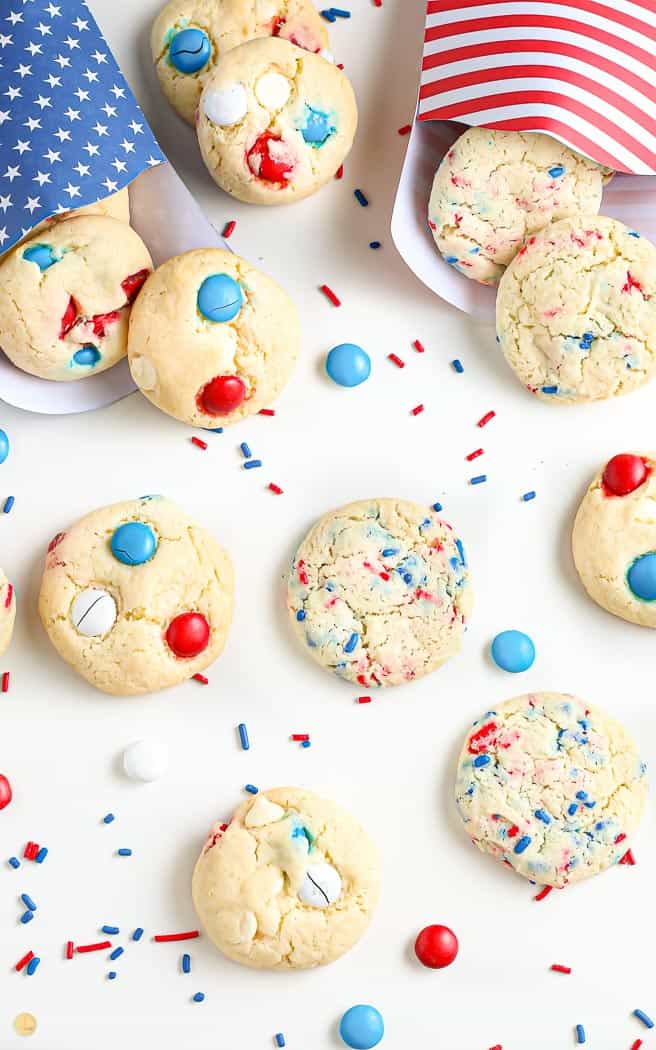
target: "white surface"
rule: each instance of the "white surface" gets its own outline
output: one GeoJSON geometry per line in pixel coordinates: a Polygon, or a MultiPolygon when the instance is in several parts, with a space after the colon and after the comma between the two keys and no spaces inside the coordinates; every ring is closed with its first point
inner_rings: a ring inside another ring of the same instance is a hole
{"type": "Polygon", "coordinates": [[[331,26],[331,48],[355,81],[363,122],[343,179],[307,201],[279,211],[238,205],[213,187],[193,146],[193,133],[169,112],[148,69],[147,30],[158,0],[118,7],[115,0],[96,0],[95,8],[122,65],[170,156],[217,226],[238,219],[231,246],[281,280],[298,303],[304,327],[304,354],[273,418],[260,417],[209,439],[206,453],[191,446],[188,431],[136,395],[91,415],[60,419],[0,410],[13,450],[0,471],[0,497],[16,494],[12,515],[0,517],[1,563],[18,588],[16,637],[0,668],[12,670],[11,691],[0,697],[0,768],[13,782],[15,800],[0,816],[0,858],[19,852],[30,837],[51,849],[43,866],[0,867],[0,1046],[68,1050],[156,1047],[160,1050],[271,1050],[273,1033],[284,1030],[289,1050],[337,1050],[336,1023],[349,1005],[369,1001],[385,1013],[385,1050],[570,1050],[577,1021],[586,1025],[590,1050],[627,1050],[637,1037],[653,1040],[629,1014],[637,1006],[656,1013],[652,963],[654,824],[651,811],[635,846],[636,864],[535,903],[531,886],[471,848],[451,805],[454,764],[468,723],[496,702],[526,689],[570,690],[604,705],[631,727],[652,767],[656,762],[653,674],[654,634],[609,617],[587,599],[574,575],[567,543],[572,517],[583,489],[600,462],[620,449],[652,447],[656,384],[615,403],[561,409],[537,402],[521,389],[496,351],[493,331],[444,306],[412,275],[390,245],[389,219],[405,142],[395,133],[414,109],[420,37],[405,15],[410,0],[386,0],[380,10],[365,0],[350,0],[352,20],[331,26]],[[36,617],[36,598],[46,543],[61,527],[96,506],[158,490],[179,501],[228,547],[237,565],[237,612],[224,657],[209,671],[208,688],[193,682],[149,698],[117,700],[96,693],[58,659],[36,617]],[[324,673],[297,646],[285,622],[282,578],[295,545],[315,518],[327,509],[370,494],[441,502],[465,539],[478,600],[462,654],[443,669],[411,686],[380,692],[369,706],[354,706],[356,690],[324,673]],[[354,951],[326,970],[287,975],[250,972],[221,959],[205,937],[189,945],[153,945],[152,934],[195,926],[189,888],[192,866],[212,821],[230,814],[245,785],[303,784],[336,799],[362,819],[383,850],[384,894],[369,933],[354,951]],[[120,774],[120,754],[132,740],[153,735],[169,742],[171,771],[154,785],[136,785],[120,774]],[[324,352],[341,341],[359,342],[372,355],[372,378],[358,389],[338,389],[320,374],[324,352]],[[511,626],[526,630],[536,641],[537,661],[525,676],[509,676],[493,667],[485,651],[494,633],[511,626]],[[447,923],[461,940],[454,966],[432,973],[412,961],[411,942],[428,923],[447,923]],[[146,931],[140,944],[112,937],[127,950],[115,965],[102,953],[63,960],[65,940],[94,941],[103,922],[146,931]],[[35,1013],[40,1027],[28,1045],[13,1033],[12,1020],[21,1009],[35,1013]],[[11,972],[12,964],[30,947],[44,960],[33,978],[11,972]],[[20,892],[32,894],[40,909],[28,928],[18,924],[20,892]],[[238,445],[244,439],[265,462],[262,471],[243,471],[238,445]],[[326,281],[345,303],[336,311],[315,288],[326,281]],[[242,753],[235,728],[247,722],[252,750],[242,753]],[[288,742],[290,732],[311,732],[310,750],[288,742]],[[575,967],[570,978],[547,972],[552,961],[575,967]],[[353,187],[364,189],[372,204],[362,210],[352,198],[353,187]],[[474,423],[490,407],[498,418],[481,432],[474,423]],[[191,950],[193,973],[179,974],[182,951],[191,950]],[[463,456],[482,444],[486,456],[468,465],[463,456]],[[488,484],[470,488],[465,479],[486,471],[488,484]],[[406,359],[403,372],[385,360],[390,351],[406,359]],[[269,479],[285,487],[284,497],[266,492],[269,479]],[[460,377],[448,365],[455,355],[466,365],[460,377]],[[532,504],[518,501],[529,487],[539,494],[532,504]],[[113,856],[124,844],[135,850],[131,859],[113,856]],[[410,348],[416,337],[427,346],[423,357],[410,348]],[[427,411],[413,418],[408,411],[421,400],[427,411]],[[202,1005],[189,1001],[197,989],[207,993],[202,1005]],[[384,242],[378,254],[366,246],[374,237],[384,242]],[[120,974],[114,983],[104,979],[112,965],[120,974]]]}

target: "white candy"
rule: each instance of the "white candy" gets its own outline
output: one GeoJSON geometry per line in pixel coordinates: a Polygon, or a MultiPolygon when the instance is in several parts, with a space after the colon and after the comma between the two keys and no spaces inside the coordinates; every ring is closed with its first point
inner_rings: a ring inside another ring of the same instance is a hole
{"type": "Polygon", "coordinates": [[[99,637],[108,633],[115,623],[117,616],[116,604],[111,594],[104,590],[96,588],[87,588],[76,596],[71,607],[70,614],[71,620],[78,633],[85,637],[99,637]]]}
{"type": "Polygon", "coordinates": [[[263,795],[259,795],[245,816],[244,823],[246,827],[262,827],[271,823],[277,822],[285,816],[285,810],[277,804],[270,801],[263,795]]]}
{"type": "Polygon", "coordinates": [[[335,63],[335,59],[332,53],[326,49],[324,49],[320,52],[320,56],[324,58],[327,61],[333,64],[335,63]]]}
{"type": "Polygon", "coordinates": [[[151,391],[157,387],[158,381],[158,375],[154,364],[149,358],[139,355],[133,358],[130,365],[130,370],[135,381],[142,390],[151,391]]]}
{"type": "Polygon", "coordinates": [[[235,83],[229,87],[221,89],[209,89],[203,93],[201,103],[205,116],[214,123],[221,126],[231,126],[241,122],[248,112],[248,102],[246,89],[242,83],[235,83]]]}
{"type": "Polygon", "coordinates": [[[325,908],[336,901],[341,894],[342,886],[341,877],[334,867],[323,861],[308,867],[305,878],[298,891],[298,897],[304,903],[314,907],[325,908]]]}
{"type": "Polygon", "coordinates": [[[257,919],[253,912],[247,911],[241,915],[239,923],[239,943],[246,943],[253,940],[257,931],[257,919]]]}
{"type": "Polygon", "coordinates": [[[277,72],[268,72],[258,79],[254,88],[254,92],[259,103],[269,110],[277,110],[283,107],[288,100],[291,93],[291,86],[288,78],[277,72]]]}
{"type": "Polygon", "coordinates": [[[146,782],[155,781],[167,772],[169,763],[168,748],[163,742],[154,738],[138,740],[125,749],[123,756],[123,768],[125,773],[129,778],[146,782]]]}

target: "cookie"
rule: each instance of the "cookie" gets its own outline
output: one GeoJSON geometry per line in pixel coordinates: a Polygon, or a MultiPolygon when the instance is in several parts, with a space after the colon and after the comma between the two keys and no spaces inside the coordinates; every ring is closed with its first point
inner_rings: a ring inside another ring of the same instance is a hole
{"type": "Polygon", "coordinates": [[[311,52],[319,53],[328,46],[328,36],[325,23],[309,0],[171,0],[162,10],[153,24],[151,36],[151,53],[162,91],[172,106],[183,119],[192,125],[204,84],[216,67],[219,58],[231,49],[253,38],[272,36],[282,38],[311,52]]]}
{"type": "Polygon", "coordinates": [[[598,473],[588,488],[576,515],[572,536],[573,557],[580,579],[591,598],[605,610],[627,621],[656,629],[656,519],[652,510],[656,499],[656,453],[620,453],[612,458],[598,473]]]}
{"type": "Polygon", "coordinates": [[[219,249],[201,249],[167,260],[147,281],[131,314],[128,346],[129,362],[133,378],[146,397],[163,411],[192,426],[210,427],[236,422],[266,407],[277,397],[292,373],[300,346],[300,329],[295,307],[285,292],[271,279],[234,254],[219,249]]]}
{"type": "Polygon", "coordinates": [[[462,633],[473,602],[464,547],[449,525],[432,510],[407,501],[384,498],[353,503],[325,515],[308,533],[294,556],[288,582],[288,607],[294,630],[306,650],[323,668],[365,688],[396,685],[416,679],[440,667],[460,649],[462,633]]]}
{"type": "Polygon", "coordinates": [[[465,276],[488,285],[495,285],[527,236],[535,233],[551,222],[579,213],[597,214],[601,203],[603,186],[609,175],[609,171],[545,134],[508,132],[475,127],[465,131],[442,159],[434,178],[428,211],[429,225],[438,248],[445,260],[465,276]]]}
{"type": "Polygon", "coordinates": [[[0,568],[0,656],[4,654],[8,648],[12,638],[15,618],[16,608],[15,592],[13,586],[7,579],[3,571],[0,568]]]}
{"type": "Polygon", "coordinates": [[[40,235],[45,231],[52,229],[53,225],[66,219],[90,215],[98,215],[110,217],[125,223],[130,223],[129,189],[125,188],[100,200],[93,204],[80,208],[55,214],[38,224],[6,253],[0,251],[0,259],[6,254],[40,235]]]}
{"type": "Polygon", "coordinates": [[[305,52],[284,40],[267,38],[248,42],[229,52],[206,82],[198,109],[197,130],[202,156],[212,178],[225,191],[246,202],[271,205],[291,202],[311,195],[335,175],[351,148],[357,125],[357,109],[352,87],[342,71],[322,57],[305,52]]]}
{"type": "Polygon", "coordinates": [[[229,823],[214,825],[193,872],[192,893],[197,914],[208,936],[228,958],[254,968],[283,970],[308,968],[331,963],[353,947],[366,930],[380,895],[380,866],[376,848],[362,826],[345,810],[303,788],[280,788],[264,791],[240,805],[229,823]]]}
{"type": "Polygon", "coordinates": [[[499,285],[497,300],[497,332],[502,351],[521,382],[535,395],[554,404],[604,399],[632,391],[652,378],[656,365],[656,247],[617,221],[603,216],[578,216],[560,220],[530,238],[507,269],[499,285]]]}
{"type": "Polygon", "coordinates": [[[517,873],[543,886],[561,887],[599,873],[621,861],[638,826],[647,796],[646,770],[633,743],[622,726],[604,712],[569,694],[543,692],[529,694],[506,701],[474,722],[459,759],[456,786],[456,803],[467,832],[477,847],[511,866],[517,873]]]}
{"type": "Polygon", "coordinates": [[[153,266],[145,244],[130,226],[113,218],[94,215],[67,219],[57,223],[11,252],[0,264],[0,346],[15,365],[29,373],[46,379],[62,381],[78,380],[110,368],[126,354],[128,321],[132,302],[153,266]]]}
{"type": "Polygon", "coordinates": [[[104,692],[123,696],[154,692],[179,683],[208,667],[222,652],[230,625],[233,601],[233,574],[230,559],[218,543],[175,504],[159,496],[147,496],[96,510],[53,539],[48,549],[39,600],[39,613],[50,640],[62,658],[93,685],[104,692]]]}

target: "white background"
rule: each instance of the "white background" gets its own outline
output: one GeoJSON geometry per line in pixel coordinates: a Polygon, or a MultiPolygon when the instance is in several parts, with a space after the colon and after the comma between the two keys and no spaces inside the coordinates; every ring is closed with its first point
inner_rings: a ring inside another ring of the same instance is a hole
{"type": "Polygon", "coordinates": [[[29,1044],[49,1050],[155,1046],[180,1050],[269,1050],[274,1032],[285,1031],[289,1050],[336,1050],[338,1018],[354,1002],[372,1002],[385,1013],[385,1050],[557,1050],[574,1045],[573,1025],[585,1024],[591,1050],[622,1050],[644,1035],[646,1049],[656,1043],[630,1015],[635,1006],[656,1014],[652,959],[654,827],[650,812],[634,848],[638,863],[533,903],[533,887],[471,848],[451,804],[454,762],[468,723],[496,702],[530,689],[572,690],[624,719],[655,765],[653,634],[602,613],[582,592],[570,561],[569,538],[573,514],[592,472],[617,450],[653,448],[654,386],[623,400],[576,409],[540,403],[524,392],[499,356],[492,331],[444,306],[414,278],[395,254],[387,229],[405,142],[395,131],[413,112],[421,41],[420,0],[347,0],[354,17],[331,27],[333,50],[355,83],[362,123],[344,178],[308,201],[280,211],[243,206],[222,195],[204,173],[192,136],[161,100],[148,58],[147,35],[158,1],[95,0],[94,11],[166,151],[215,224],[238,219],[232,247],[282,281],[299,306],[304,328],[303,358],[272,419],[260,417],[209,439],[205,454],[189,444],[189,432],[136,395],[94,415],[49,419],[3,407],[0,419],[12,442],[11,456],[0,470],[0,496],[16,495],[13,513],[0,521],[1,563],[17,587],[19,611],[13,645],[0,664],[11,671],[11,691],[0,698],[0,768],[12,780],[16,800],[0,816],[0,1048],[19,1045],[11,1023],[19,1010],[33,1011],[40,1026],[29,1044]],[[225,655],[209,672],[209,688],[193,683],[145,699],[113,699],[96,692],[59,661],[37,619],[36,600],[44,551],[51,536],[89,509],[146,492],[164,492],[187,508],[227,546],[237,566],[237,609],[225,655]],[[285,620],[283,574],[296,544],[317,515],[348,501],[382,494],[442,504],[468,547],[477,601],[461,656],[419,683],[378,693],[370,706],[355,706],[356,689],[324,673],[298,648],[285,620]],[[205,938],[192,943],[193,974],[179,975],[180,945],[153,945],[152,934],[195,926],[189,888],[192,866],[211,822],[230,815],[246,784],[304,784],[342,803],[361,818],[381,847],[385,892],[369,932],[352,952],[329,968],[309,973],[256,973],[226,962],[205,938]],[[169,776],[153,785],[136,787],[117,772],[119,753],[132,739],[157,734],[169,742],[172,758],[169,776]],[[358,390],[339,390],[321,374],[329,346],[345,340],[361,343],[373,357],[372,378],[358,390]],[[460,956],[450,969],[432,973],[417,965],[410,948],[418,930],[433,921],[451,925],[461,940],[460,956]],[[533,670],[515,679],[492,667],[487,652],[493,634],[510,626],[532,634],[538,653],[533,670]],[[63,961],[63,943],[93,941],[104,922],[121,925],[125,956],[111,965],[104,953],[63,961]],[[50,847],[46,863],[13,871],[3,863],[30,838],[50,847]],[[34,978],[13,973],[12,964],[30,947],[43,959],[34,978]],[[265,463],[262,471],[243,472],[237,444],[244,439],[265,463]],[[30,926],[18,925],[20,892],[29,892],[40,907],[30,926]],[[334,287],[345,303],[336,311],[316,289],[323,281],[334,287]],[[241,752],[234,727],[247,721],[253,748],[241,752]],[[287,739],[298,730],[313,734],[307,752],[287,739]],[[372,203],[362,210],[352,198],[353,187],[362,187],[372,203]],[[573,966],[570,978],[548,972],[553,961],[573,966]],[[481,432],[474,423],[490,408],[498,417],[481,432]],[[147,931],[139,946],[126,940],[136,924],[147,931]],[[486,454],[470,466],[463,457],[481,444],[486,454]],[[385,359],[390,351],[406,359],[402,373],[385,359]],[[470,487],[468,476],[486,471],[488,484],[470,487]],[[265,490],[271,479],[286,489],[278,499],[265,490]],[[113,856],[122,844],[135,850],[130,860],[113,856]],[[466,367],[459,377],[448,364],[457,355],[466,367]],[[526,505],[518,497],[533,487],[538,499],[526,505]],[[99,822],[109,809],[118,817],[109,828],[99,822]],[[427,346],[423,357],[410,348],[416,337],[427,346]],[[420,400],[427,410],[415,419],[409,411],[420,400]],[[207,994],[201,1006],[189,1001],[197,989],[207,994]],[[374,237],[384,243],[378,254],[366,247],[374,237]]]}

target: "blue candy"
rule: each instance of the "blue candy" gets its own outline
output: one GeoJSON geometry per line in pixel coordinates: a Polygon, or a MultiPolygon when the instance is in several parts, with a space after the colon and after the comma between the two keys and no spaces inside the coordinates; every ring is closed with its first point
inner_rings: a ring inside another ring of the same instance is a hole
{"type": "Polygon", "coordinates": [[[327,114],[306,104],[305,109],[304,122],[301,128],[302,137],[306,143],[316,148],[320,148],[335,133],[336,128],[327,114]]]}
{"type": "Polygon", "coordinates": [[[9,454],[10,448],[9,438],[4,430],[0,430],[0,464],[6,460],[9,454]]]}
{"type": "Polygon", "coordinates": [[[627,575],[627,583],[633,595],[644,601],[650,602],[656,600],[656,553],[650,552],[637,557],[628,570],[627,575]]]}
{"type": "Polygon", "coordinates": [[[240,286],[233,278],[226,274],[215,274],[205,279],[199,290],[197,300],[198,309],[202,316],[215,323],[224,323],[233,319],[240,311],[243,304],[243,296],[240,286]]]}
{"type": "Polygon", "coordinates": [[[90,344],[84,346],[79,350],[74,353],[71,363],[76,365],[94,367],[100,360],[102,355],[98,349],[90,344]]]}
{"type": "Polygon", "coordinates": [[[384,1034],[384,1024],[382,1016],[374,1006],[360,1004],[352,1007],[344,1014],[340,1022],[339,1033],[344,1043],[353,1050],[369,1050],[379,1044],[384,1034]]]}
{"type": "Polygon", "coordinates": [[[171,41],[169,49],[169,58],[171,63],[177,71],[186,74],[196,73],[206,65],[210,58],[212,49],[208,37],[202,30],[195,28],[187,28],[177,33],[171,41]]]}
{"type": "Polygon", "coordinates": [[[43,244],[39,244],[26,248],[23,254],[23,258],[27,261],[36,264],[42,272],[58,262],[60,258],[50,246],[43,244]]]}
{"type": "Polygon", "coordinates": [[[111,541],[111,551],[115,558],[120,562],[127,565],[140,565],[150,560],[155,554],[157,547],[157,540],[151,527],[141,522],[129,522],[118,527],[113,534],[111,541]]]}
{"type": "Polygon", "coordinates": [[[528,635],[516,630],[507,630],[497,635],[493,640],[491,647],[491,654],[494,661],[500,668],[511,673],[520,673],[529,669],[533,664],[535,657],[535,647],[533,641],[528,635]]]}
{"type": "Polygon", "coordinates": [[[346,387],[354,387],[364,382],[369,378],[371,371],[371,364],[369,356],[361,347],[355,344],[345,343],[334,347],[328,354],[326,360],[326,371],[328,375],[336,384],[346,387]]]}

